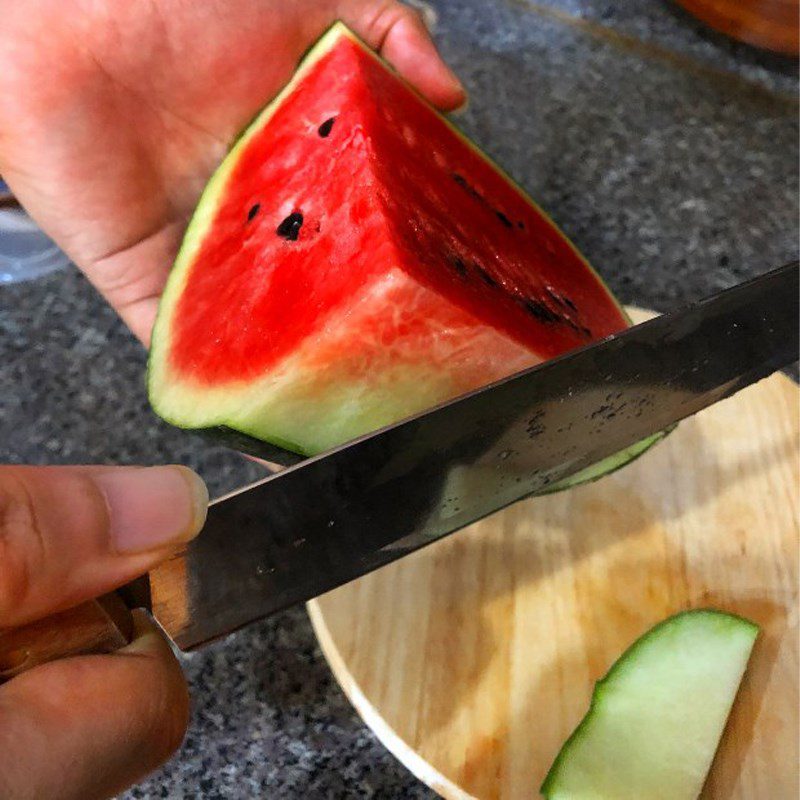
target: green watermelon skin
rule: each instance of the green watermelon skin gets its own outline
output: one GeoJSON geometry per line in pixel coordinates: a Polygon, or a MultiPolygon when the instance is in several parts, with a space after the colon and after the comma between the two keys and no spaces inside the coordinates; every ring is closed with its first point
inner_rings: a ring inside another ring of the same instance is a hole
{"type": "Polygon", "coordinates": [[[759,626],[739,616],[712,609],[694,609],[680,612],[657,624],[631,645],[596,684],[588,712],[561,749],[540,790],[543,796],[554,800],[581,798],[625,800],[686,800],[699,797],[758,634],[759,626]]]}
{"type": "MultiPolygon", "coordinates": [[[[153,335],[148,378],[151,403],[160,416],[181,428],[231,432],[239,448],[283,462],[280,452],[313,455],[628,326],[629,320],[601,280],[549,218],[495,165],[422,100],[347,29],[337,23],[308,54],[292,81],[240,137],[205,189],[168,280],[153,335]]],[[[599,477],[647,449],[657,436],[579,476],[581,481],[599,477]]]]}

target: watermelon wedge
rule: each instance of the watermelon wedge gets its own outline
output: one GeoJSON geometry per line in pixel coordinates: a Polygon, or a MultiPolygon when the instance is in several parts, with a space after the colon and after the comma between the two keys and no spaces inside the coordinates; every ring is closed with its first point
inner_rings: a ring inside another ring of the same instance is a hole
{"type": "MultiPolygon", "coordinates": [[[[506,175],[419,96],[347,28],[337,22],[306,56],[292,80],[240,137],[204,191],[168,281],[153,334],[148,388],[154,410],[168,421],[185,429],[223,428],[309,456],[627,327],[630,321],[598,276],[553,223],[506,175]]],[[[653,442],[649,439],[569,482],[597,477],[635,457],[653,442]]]]}

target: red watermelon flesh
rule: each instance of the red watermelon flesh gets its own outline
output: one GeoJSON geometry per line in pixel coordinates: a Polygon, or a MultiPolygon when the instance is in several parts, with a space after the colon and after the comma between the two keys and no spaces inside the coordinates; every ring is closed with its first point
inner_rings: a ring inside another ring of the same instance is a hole
{"type": "Polygon", "coordinates": [[[283,93],[260,115],[231,151],[204,193],[168,283],[154,333],[150,367],[150,398],[160,415],[183,427],[226,426],[305,454],[317,452],[628,326],[628,321],[613,297],[574,247],[518,187],[341,25],[335,26],[313,49],[283,93]]]}

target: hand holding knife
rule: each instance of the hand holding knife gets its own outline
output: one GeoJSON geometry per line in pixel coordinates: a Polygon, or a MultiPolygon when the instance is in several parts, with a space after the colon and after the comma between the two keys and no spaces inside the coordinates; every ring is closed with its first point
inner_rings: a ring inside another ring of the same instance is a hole
{"type": "Polygon", "coordinates": [[[659,432],[798,359],[798,263],[794,262],[680,311],[664,315],[289,468],[211,503],[204,533],[173,558],[113,596],[27,627],[0,632],[0,674],[8,677],[44,661],[70,654],[113,650],[126,640],[127,615],[120,598],[130,607],[146,607],[180,649],[192,649],[290,605],[310,599],[457,530],[520,499],[537,494],[598,461],[659,432]]]}

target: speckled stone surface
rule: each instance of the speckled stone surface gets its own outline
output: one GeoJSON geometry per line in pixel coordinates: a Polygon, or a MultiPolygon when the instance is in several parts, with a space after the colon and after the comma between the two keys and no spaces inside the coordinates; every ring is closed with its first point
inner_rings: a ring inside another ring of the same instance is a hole
{"type": "MultiPolygon", "coordinates": [[[[797,255],[797,142],[795,65],[711,35],[664,1],[636,0],[616,3],[593,0],[441,0],[435,4],[437,39],[470,90],[472,104],[458,122],[529,190],[573,238],[624,301],[665,310],[764,271],[797,255]]],[[[182,660],[193,692],[194,713],[185,745],[173,761],[123,797],[129,798],[425,798],[434,796],[390,756],[356,716],[329,674],[302,609],[293,609],[182,660]]],[[[0,459],[8,462],[59,463],[82,462],[136,463],[183,462],[201,471],[215,495],[259,476],[259,468],[235,454],[168,427],[150,414],[143,385],[145,353],[74,269],[33,283],[0,288],[0,459]]]]}

